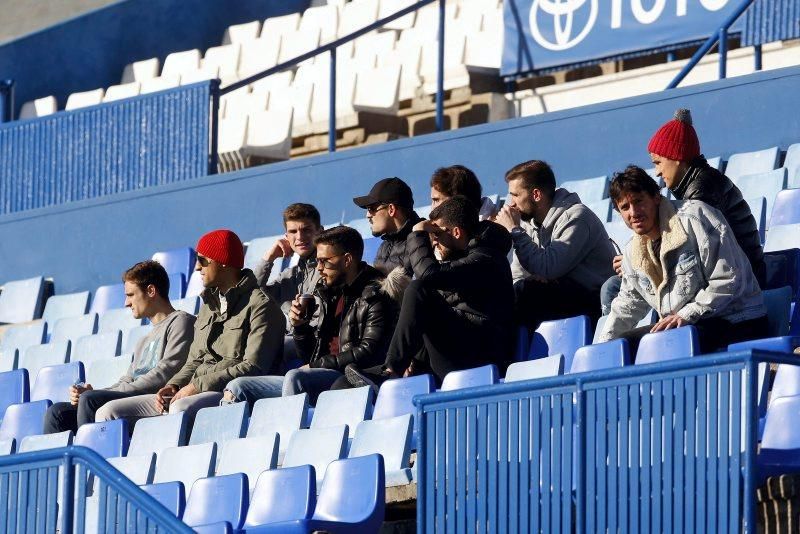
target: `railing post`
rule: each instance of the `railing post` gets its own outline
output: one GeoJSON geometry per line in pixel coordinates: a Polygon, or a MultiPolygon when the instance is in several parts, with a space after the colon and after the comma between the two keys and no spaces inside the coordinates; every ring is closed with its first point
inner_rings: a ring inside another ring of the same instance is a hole
{"type": "Polygon", "coordinates": [[[762,45],[757,43],[754,47],[754,67],[755,71],[762,71],[762,45]]]}
{"type": "Polygon", "coordinates": [[[335,152],[336,148],[336,65],[336,47],[330,49],[330,77],[329,110],[329,152],[335,152]]]}
{"type": "Polygon", "coordinates": [[[719,79],[726,79],[727,59],[727,28],[724,26],[719,29],[719,75],[719,79]]]}
{"type": "Polygon", "coordinates": [[[0,123],[5,123],[13,120],[14,102],[14,80],[0,80],[0,123]]]}
{"type": "Polygon", "coordinates": [[[73,511],[74,505],[74,464],[72,454],[68,452],[64,454],[63,467],[63,478],[61,511],[62,523],[60,530],[61,534],[72,534],[74,523],[73,511]]]}
{"type": "Polygon", "coordinates": [[[667,62],[674,62],[676,58],[676,55],[674,51],[670,51],[669,53],[668,51],[666,58],[667,62]]]}
{"type": "Polygon", "coordinates": [[[211,107],[211,117],[210,126],[211,130],[210,137],[210,150],[208,165],[208,172],[210,175],[218,173],[218,157],[219,114],[220,102],[220,80],[210,80],[211,107]]]}
{"type": "MultiPolygon", "coordinates": [[[[576,384],[577,406],[577,420],[576,424],[577,434],[577,439],[573,446],[577,452],[578,457],[576,478],[576,519],[575,532],[580,533],[585,532],[586,508],[586,457],[587,453],[586,432],[586,396],[583,387],[583,381],[579,379],[576,384]]],[[[572,450],[569,455],[573,455],[572,450]]]]}
{"type": "Polygon", "coordinates": [[[436,110],[435,122],[437,131],[442,131],[444,128],[443,109],[444,91],[444,64],[445,42],[445,14],[446,0],[439,0],[438,58],[437,73],[436,110]]]}
{"type": "Polygon", "coordinates": [[[746,395],[745,399],[746,423],[743,498],[743,521],[742,530],[745,534],[756,533],[755,504],[756,496],[755,489],[756,467],[756,449],[758,441],[757,429],[758,425],[757,405],[758,389],[757,379],[758,373],[758,363],[751,354],[746,363],[746,395]]]}

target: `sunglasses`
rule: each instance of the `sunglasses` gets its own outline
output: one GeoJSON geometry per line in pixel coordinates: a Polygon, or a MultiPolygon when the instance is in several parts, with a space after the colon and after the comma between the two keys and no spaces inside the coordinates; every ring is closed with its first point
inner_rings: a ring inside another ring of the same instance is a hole
{"type": "Polygon", "coordinates": [[[388,204],[379,204],[381,205],[370,206],[366,208],[367,212],[371,214],[374,214],[384,209],[388,208],[388,204]]]}
{"type": "Polygon", "coordinates": [[[198,255],[196,260],[198,264],[202,267],[207,267],[209,264],[211,260],[210,259],[203,256],[198,255]]]}

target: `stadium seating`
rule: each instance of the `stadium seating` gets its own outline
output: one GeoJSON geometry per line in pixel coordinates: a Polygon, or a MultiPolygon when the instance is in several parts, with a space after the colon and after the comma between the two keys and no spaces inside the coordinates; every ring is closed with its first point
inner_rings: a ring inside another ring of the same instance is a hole
{"type": "Polygon", "coordinates": [[[108,310],[99,314],[98,331],[99,333],[119,331],[124,331],[144,324],[144,318],[134,318],[130,309],[126,308],[117,308],[108,310]]]}
{"type": "Polygon", "coordinates": [[[170,283],[168,297],[170,299],[180,299],[184,297],[187,283],[187,280],[185,275],[181,273],[171,273],[168,277],[170,283]]]}
{"type": "Polygon", "coordinates": [[[189,445],[197,445],[205,443],[216,443],[220,445],[226,441],[243,437],[247,429],[248,403],[242,402],[225,405],[200,409],[196,414],[189,441],[189,445]]]}
{"type": "Polygon", "coordinates": [[[194,270],[196,255],[194,249],[186,247],[153,253],[152,259],[160,263],[169,274],[178,273],[183,274],[187,279],[194,270]]]}
{"type": "Polygon", "coordinates": [[[591,211],[595,213],[600,220],[605,223],[611,220],[613,210],[611,200],[610,198],[600,200],[589,201],[583,202],[591,211]]]}
{"type": "Polygon", "coordinates": [[[725,169],[725,174],[734,181],[742,176],[770,171],[777,167],[778,159],[780,155],[780,151],[778,147],[772,147],[750,152],[733,154],[728,159],[725,169]]]}
{"type": "Polygon", "coordinates": [[[39,276],[23,280],[9,281],[3,284],[0,296],[0,324],[7,323],[19,323],[33,320],[41,317],[44,301],[45,284],[43,276],[39,276]]]}
{"type": "Polygon", "coordinates": [[[127,372],[130,366],[132,359],[132,354],[118,356],[114,358],[103,359],[90,362],[85,367],[86,381],[94,387],[99,388],[109,387],[117,382],[121,376],[127,372]]]}
{"type": "Polygon", "coordinates": [[[57,320],[50,333],[49,343],[72,341],[74,343],[79,338],[97,333],[98,323],[98,315],[95,313],[90,313],[85,315],[66,317],[57,320]]]}
{"type": "Polygon", "coordinates": [[[59,320],[63,318],[81,316],[87,313],[89,307],[90,291],[83,291],[69,294],[54,295],[47,299],[42,316],[42,319],[48,323],[51,328],[59,320]]]}
{"type": "Polygon", "coordinates": [[[177,310],[183,311],[192,315],[197,315],[199,312],[201,302],[199,297],[195,296],[190,297],[186,297],[182,299],[174,300],[172,302],[173,307],[177,310]]]}
{"type": "Polygon", "coordinates": [[[783,165],[787,170],[787,188],[800,188],[800,143],[795,143],[788,147],[783,165]]]}
{"type": "Polygon", "coordinates": [[[227,527],[237,531],[241,528],[246,516],[249,497],[249,490],[247,476],[241,473],[205,478],[201,478],[194,482],[188,497],[183,515],[183,521],[191,527],[208,526],[227,523],[227,527]]]}
{"type": "Polygon", "coordinates": [[[69,361],[70,347],[70,342],[65,342],[61,343],[53,343],[29,347],[19,356],[18,368],[28,368],[29,378],[32,382],[35,382],[40,369],[44,367],[63,364],[69,361]]]}
{"type": "Polygon", "coordinates": [[[103,98],[105,92],[103,88],[100,88],[92,90],[74,93],[70,94],[68,98],[64,109],[68,111],[87,107],[97,105],[103,102],[103,98]]]}
{"type": "Polygon", "coordinates": [[[285,532],[290,531],[287,527],[290,522],[308,520],[313,514],[316,503],[316,478],[314,467],[310,465],[301,465],[296,467],[287,467],[277,470],[264,471],[258,478],[244,524],[245,532],[285,532]],[[267,527],[262,530],[257,527],[267,527]]]}
{"type": "Polygon", "coordinates": [[[796,248],[800,248],[800,223],[792,224],[776,225],[772,226],[767,234],[764,247],[764,252],[773,252],[796,248]]]}
{"type": "MultiPolygon", "coordinates": [[[[778,192],[774,202],[770,220],[770,225],[787,225],[800,223],[800,189],[789,189],[778,192]]],[[[800,161],[798,161],[798,170],[800,170],[800,161]]],[[[794,146],[800,147],[800,143],[794,146]]],[[[800,154],[800,148],[798,148],[798,154],[800,154]]]]}
{"type": "Polygon", "coordinates": [[[14,404],[24,403],[29,401],[29,388],[28,373],[26,369],[19,369],[0,373],[0,421],[2,421],[3,415],[8,407],[14,404]]]}
{"type": "Polygon", "coordinates": [[[31,452],[41,450],[64,447],[70,446],[73,442],[73,435],[72,431],[68,430],[62,432],[50,434],[30,435],[23,437],[17,451],[18,453],[31,452]]]}
{"type": "Polygon", "coordinates": [[[180,481],[187,487],[191,488],[195,481],[201,478],[212,476],[214,472],[216,453],[216,443],[205,443],[204,444],[165,448],[158,454],[154,479],[154,483],[180,481]]]}
{"type": "Polygon", "coordinates": [[[607,198],[609,193],[609,181],[607,176],[597,176],[599,177],[570,181],[564,181],[558,186],[569,191],[578,194],[582,202],[595,202],[607,198]]]}
{"type": "Polygon", "coordinates": [[[372,389],[367,386],[358,388],[324,391],[319,395],[310,428],[316,429],[346,425],[348,429],[355,429],[360,422],[371,417],[372,411],[372,389]]]}
{"type": "Polygon", "coordinates": [[[45,322],[39,322],[34,324],[14,326],[7,328],[2,338],[0,338],[0,351],[12,351],[16,349],[21,352],[32,346],[42,344],[46,342],[47,326],[45,322]]]}
{"type": "Polygon", "coordinates": [[[373,412],[372,419],[388,418],[406,414],[416,414],[416,409],[413,403],[413,396],[432,393],[435,389],[433,377],[430,373],[411,377],[388,380],[380,386],[373,412]]]}
{"type": "Polygon", "coordinates": [[[626,339],[619,339],[606,342],[583,346],[577,349],[574,356],[572,364],[569,370],[570,374],[593,371],[602,369],[622,367],[630,364],[630,357],[628,343],[626,339]]]}
{"type": "Polygon", "coordinates": [[[246,435],[248,438],[264,436],[269,437],[275,434],[280,435],[280,451],[285,452],[292,434],[302,427],[307,418],[308,406],[308,398],[306,392],[298,395],[260,399],[254,404],[246,435]]]}
{"type": "Polygon", "coordinates": [[[31,388],[31,400],[33,401],[49,399],[52,402],[69,402],[69,388],[76,383],[85,381],[84,369],[82,362],[71,362],[66,364],[44,366],[40,368],[31,388]]]}
{"type": "Polygon", "coordinates": [[[143,491],[152,497],[177,517],[182,518],[184,511],[186,502],[185,491],[183,483],[179,481],[171,481],[144,485],[140,486],[143,491]]]}
{"type": "Polygon", "coordinates": [[[144,325],[138,326],[122,331],[121,344],[121,352],[128,353],[134,353],[140,340],[150,334],[153,328],[152,324],[146,324],[144,325]]]}
{"type": "Polygon", "coordinates": [[[185,294],[185,298],[194,297],[199,297],[204,289],[202,278],[199,271],[195,271],[191,276],[188,282],[185,294]]]}
{"type": "Polygon", "coordinates": [[[19,116],[19,120],[46,116],[57,112],[58,106],[55,97],[51,96],[40,98],[24,103],[20,111],[19,116]]]}
{"type": "Polygon", "coordinates": [[[411,482],[412,476],[409,464],[411,448],[413,417],[410,413],[394,417],[360,422],[356,428],[355,435],[348,453],[348,458],[379,454],[383,457],[385,466],[385,480],[387,487],[403,485],[411,482]]]}
{"type": "Polygon", "coordinates": [[[279,444],[279,434],[274,434],[270,436],[261,436],[227,440],[220,445],[216,474],[221,475],[236,473],[243,473],[247,475],[251,489],[256,483],[258,477],[263,471],[276,468],[278,464],[279,444]]]}
{"type": "Polygon", "coordinates": [[[107,461],[135,484],[139,485],[143,485],[151,483],[153,479],[155,470],[156,457],[153,452],[137,455],[133,455],[129,454],[124,457],[116,457],[108,458],[107,461]]]}
{"type": "Polygon", "coordinates": [[[18,445],[24,437],[31,435],[38,435],[43,433],[43,422],[45,413],[51,404],[50,401],[44,400],[34,402],[30,402],[8,406],[5,412],[2,422],[0,422],[0,440],[14,439],[18,445]]]}
{"type": "Polygon", "coordinates": [[[493,364],[460,371],[452,371],[444,377],[440,390],[443,391],[449,391],[471,387],[490,385],[497,383],[499,377],[498,368],[493,364]]]}
{"type": "Polygon", "coordinates": [[[688,325],[679,328],[648,334],[641,339],[636,356],[635,365],[661,362],[695,356],[699,353],[699,343],[697,331],[694,326],[688,325]]]}
{"type": "Polygon", "coordinates": [[[757,227],[761,243],[764,243],[765,239],[767,223],[767,202],[765,197],[758,197],[756,198],[747,198],[746,201],[756,222],[757,227]]]}
{"type": "Polygon", "coordinates": [[[530,351],[527,358],[534,359],[549,355],[562,354],[565,359],[565,368],[570,368],[574,353],[577,348],[591,343],[592,338],[591,325],[588,316],[579,316],[566,319],[542,322],[532,336],[530,351]]]}
{"type": "Polygon", "coordinates": [[[84,424],[79,427],[75,436],[74,444],[92,449],[104,458],[109,458],[122,456],[126,456],[129,443],[129,438],[128,423],[126,419],[115,420],[84,424]]]}
{"type": "Polygon", "coordinates": [[[121,351],[121,341],[122,337],[121,332],[117,331],[102,333],[80,337],[75,341],[70,354],[70,361],[81,361],[86,365],[97,360],[112,358],[118,356],[121,351]]]}
{"type": "Polygon", "coordinates": [[[89,313],[102,313],[108,310],[125,308],[125,296],[123,283],[99,286],[95,291],[90,308],[89,313]]]}
{"type": "Polygon", "coordinates": [[[523,380],[530,380],[561,375],[564,371],[564,356],[559,354],[522,362],[515,362],[508,366],[504,380],[506,383],[523,380]]]}
{"type": "MultiPolygon", "coordinates": [[[[291,435],[283,461],[282,468],[291,467],[309,464],[313,466],[317,477],[317,484],[321,483],[327,467],[333,461],[345,457],[348,443],[347,441],[348,429],[346,425],[335,427],[329,427],[297,430],[291,435]]],[[[0,438],[6,437],[0,434],[0,438]]]]}
{"type": "Polygon", "coordinates": [[[381,238],[377,237],[372,237],[364,239],[364,249],[362,257],[362,260],[370,264],[374,261],[377,254],[379,248],[382,242],[381,238]]]}
{"type": "Polygon", "coordinates": [[[12,438],[6,439],[0,439],[0,456],[4,456],[9,455],[14,453],[16,448],[16,440],[12,438]]]}
{"type": "Polygon", "coordinates": [[[800,396],[791,396],[774,399],[768,409],[759,453],[757,460],[762,480],[769,476],[800,471],[800,436],[796,422],[796,415],[800,407],[800,396]]]}
{"type": "Polygon", "coordinates": [[[777,194],[785,188],[786,184],[786,169],[781,168],[773,170],[740,176],[732,180],[738,187],[741,191],[744,198],[751,198],[764,197],[766,200],[767,225],[772,224],[769,216],[772,210],[773,204],[777,194]]]}
{"type": "Polygon", "coordinates": [[[130,441],[128,453],[129,456],[140,456],[155,453],[160,457],[161,452],[169,448],[175,448],[186,444],[186,413],[180,413],[147,418],[139,420],[136,424],[130,441]]]}

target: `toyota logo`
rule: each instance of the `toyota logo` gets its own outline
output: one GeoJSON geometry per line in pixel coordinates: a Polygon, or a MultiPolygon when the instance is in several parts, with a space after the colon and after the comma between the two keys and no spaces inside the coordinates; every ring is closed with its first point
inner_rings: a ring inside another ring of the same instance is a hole
{"type": "Polygon", "coordinates": [[[530,12],[530,24],[532,35],[537,43],[548,50],[559,51],[571,48],[578,44],[586,37],[593,27],[597,17],[598,9],[598,0],[534,0],[530,12]],[[573,27],[576,19],[575,15],[587,2],[590,3],[588,16],[584,26],[578,33],[574,32],[573,27]],[[552,20],[552,37],[547,37],[539,31],[540,11],[550,17],[541,17],[552,20]]]}

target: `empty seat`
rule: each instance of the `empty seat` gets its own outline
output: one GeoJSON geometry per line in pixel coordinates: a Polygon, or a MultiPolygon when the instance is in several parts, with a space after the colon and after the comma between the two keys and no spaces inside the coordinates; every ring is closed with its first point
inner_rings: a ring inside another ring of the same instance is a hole
{"type": "MultiPolygon", "coordinates": [[[[445,33],[444,70],[444,90],[449,90],[461,87],[467,87],[470,81],[469,74],[464,64],[466,45],[466,35],[462,32],[454,31],[451,25],[451,30],[445,33]]],[[[422,46],[422,53],[420,62],[419,73],[423,80],[423,91],[427,94],[436,94],[438,79],[438,46],[434,43],[427,44],[427,40],[432,39],[429,34],[424,37],[426,44],[422,46]]]]}
{"type": "MultiPolygon", "coordinates": [[[[336,38],[340,19],[338,6],[330,4],[312,7],[305,10],[299,24],[297,35],[302,36],[313,37],[314,33],[319,32],[320,36],[319,44],[324,44],[332,41],[336,38]]],[[[315,44],[312,49],[319,45],[315,44]]]]}
{"type": "Polygon", "coordinates": [[[104,89],[99,88],[92,90],[83,92],[73,93],[69,95],[65,106],[65,110],[69,111],[96,105],[102,103],[104,95],[104,89]]]}
{"type": "MultiPolygon", "coordinates": [[[[373,243],[375,244],[374,249],[371,253],[370,261],[372,261],[382,240],[378,237],[377,238],[372,236],[370,223],[366,218],[362,217],[348,222],[345,225],[357,230],[364,239],[365,247],[365,251],[368,246],[373,243]]],[[[425,207],[423,207],[415,210],[418,214],[425,213],[425,207]]],[[[427,213],[429,214],[430,210],[427,213]]]]}
{"type": "Polygon", "coordinates": [[[630,364],[630,356],[628,343],[626,339],[618,339],[610,341],[591,345],[587,345],[576,350],[569,372],[571,374],[605,369],[622,367],[630,364]]]}
{"type": "Polygon", "coordinates": [[[51,330],[57,321],[63,318],[82,316],[87,313],[89,305],[89,291],[85,291],[68,294],[58,295],[54,295],[47,299],[42,316],[42,319],[47,322],[51,330]]]}
{"type": "Polygon", "coordinates": [[[110,309],[99,314],[98,333],[115,332],[127,330],[144,324],[144,319],[134,317],[130,308],[110,309]]]}
{"type": "Polygon", "coordinates": [[[57,101],[54,96],[49,96],[29,101],[24,103],[20,111],[19,120],[41,117],[53,114],[58,111],[57,101]]]}
{"type": "Polygon", "coordinates": [[[767,310],[768,328],[767,337],[786,336],[789,332],[789,319],[791,311],[792,293],[792,288],[787,285],[781,288],[765,290],[762,292],[764,300],[764,304],[767,310]]]}
{"type": "Polygon", "coordinates": [[[360,388],[324,391],[318,397],[310,427],[314,429],[347,425],[348,429],[355,429],[359,422],[371,418],[373,397],[372,390],[368,385],[360,388]]]}
{"type": "Polygon", "coordinates": [[[206,443],[197,445],[166,448],[158,453],[154,483],[174,481],[181,481],[185,487],[191,488],[195,481],[201,478],[212,476],[214,471],[216,452],[216,443],[206,443]]]}
{"type": "Polygon", "coordinates": [[[95,388],[99,389],[108,387],[119,381],[120,377],[128,371],[132,360],[132,355],[128,354],[112,358],[98,360],[90,362],[85,366],[86,381],[95,388]]]}
{"type": "Polygon", "coordinates": [[[201,55],[198,49],[184,51],[171,53],[165,59],[161,74],[162,77],[175,76],[179,76],[185,73],[196,70],[200,67],[200,63],[201,55]]]}
{"type": "Polygon", "coordinates": [[[637,351],[635,363],[640,364],[655,363],[691,357],[699,353],[699,344],[697,331],[694,326],[689,325],[678,328],[647,334],[642,337],[637,351]]]}
{"type": "Polygon", "coordinates": [[[506,383],[515,381],[528,380],[557,376],[563,374],[564,370],[564,356],[559,354],[551,356],[523,362],[517,362],[510,364],[506,372],[505,379],[506,383]]]}
{"type": "Polygon", "coordinates": [[[338,36],[342,37],[371,24],[378,19],[379,2],[372,0],[353,0],[342,7],[341,15],[338,28],[338,36]]]}
{"type": "Polygon", "coordinates": [[[114,284],[101,286],[96,289],[94,294],[89,313],[102,313],[109,310],[125,308],[125,292],[123,283],[114,284]]]}
{"type": "Polygon", "coordinates": [[[280,50],[278,58],[278,63],[283,63],[296,58],[305,53],[315,49],[320,45],[320,28],[310,28],[310,29],[295,33],[285,34],[282,36],[280,50]]]}
{"type": "Polygon", "coordinates": [[[6,409],[5,414],[0,425],[0,440],[14,439],[18,445],[24,437],[31,435],[38,435],[43,433],[43,424],[44,416],[51,403],[45,399],[40,401],[11,405],[6,409]]]}
{"type": "Polygon", "coordinates": [[[543,321],[533,334],[528,359],[534,359],[549,355],[562,354],[565,359],[565,368],[569,369],[575,352],[579,347],[590,344],[592,340],[591,324],[588,316],[578,316],[569,318],[550,321],[543,321]]]}
{"type": "Polygon", "coordinates": [[[578,180],[566,181],[558,186],[578,195],[583,203],[590,202],[604,199],[608,197],[609,187],[609,181],[607,176],[602,176],[598,177],[578,180]]]}
{"type": "Polygon", "coordinates": [[[6,410],[10,405],[15,404],[24,403],[29,401],[29,383],[27,370],[23,369],[19,369],[0,373],[0,422],[6,410]]]}
{"type": "Polygon", "coordinates": [[[183,247],[172,249],[165,251],[153,253],[152,260],[156,261],[161,264],[168,273],[181,273],[188,276],[195,270],[196,254],[193,248],[189,247],[183,247]]]}
{"type": "Polygon", "coordinates": [[[199,271],[195,271],[191,276],[187,285],[185,297],[199,297],[202,292],[205,288],[203,284],[202,278],[199,271]]]}
{"type": "Polygon", "coordinates": [[[73,439],[73,434],[71,430],[67,430],[59,433],[34,435],[28,435],[22,439],[17,450],[18,453],[31,452],[35,451],[65,447],[72,445],[73,439]]]}
{"type": "Polygon", "coordinates": [[[597,200],[589,202],[583,202],[587,207],[597,215],[601,222],[609,222],[611,219],[612,213],[611,198],[607,198],[602,200],[597,200]]]}
{"type": "Polygon", "coordinates": [[[774,170],[740,176],[733,181],[741,191],[744,198],[763,197],[766,199],[767,207],[767,219],[768,225],[771,224],[769,217],[775,199],[778,193],[785,188],[786,182],[786,170],[782,168],[774,170]]]}
{"type": "Polygon", "coordinates": [[[134,327],[121,332],[121,353],[134,353],[140,340],[146,337],[153,329],[153,324],[145,324],[134,327]]]}
{"type": "Polygon", "coordinates": [[[293,433],[289,441],[282,467],[292,467],[309,464],[313,466],[317,477],[318,484],[321,482],[327,467],[333,461],[346,456],[348,428],[344,425],[341,426],[298,430],[293,433]]]}
{"type": "Polygon", "coordinates": [[[760,449],[757,460],[761,477],[797,472],[800,468],[800,429],[796,423],[797,414],[800,409],[800,396],[781,397],[771,402],[767,411],[765,424],[760,449]]]}
{"type": "Polygon", "coordinates": [[[767,203],[766,198],[762,197],[756,198],[747,198],[746,201],[755,220],[761,243],[763,243],[765,239],[767,223],[767,203]]]}
{"type": "Polygon", "coordinates": [[[269,436],[252,437],[229,440],[221,444],[218,455],[217,475],[225,475],[235,473],[243,473],[247,475],[250,486],[254,486],[258,477],[263,471],[276,468],[278,463],[279,443],[279,434],[273,434],[269,436]]]}
{"type": "Polygon", "coordinates": [[[155,468],[155,454],[151,452],[146,454],[136,455],[129,454],[124,457],[114,457],[106,459],[110,464],[135,484],[142,485],[151,483],[153,479],[155,468]]]}
{"type": "Polygon", "coordinates": [[[201,302],[200,298],[196,296],[193,296],[175,300],[174,299],[171,303],[176,310],[180,310],[192,315],[197,315],[199,311],[201,302]]]}
{"type": "MultiPolygon", "coordinates": [[[[415,3],[417,0],[381,0],[379,10],[379,19],[385,18],[415,3]]],[[[416,11],[413,11],[383,26],[384,29],[391,30],[404,30],[413,27],[416,16],[416,11]]]]}
{"type": "Polygon", "coordinates": [[[75,436],[74,445],[83,446],[93,450],[104,458],[109,458],[123,456],[127,454],[129,439],[129,433],[127,420],[123,419],[84,424],[79,427],[75,436]]]}
{"type": "Polygon", "coordinates": [[[764,248],[764,253],[791,249],[794,248],[800,248],[800,223],[792,224],[772,225],[767,233],[764,248]]]}
{"type": "MultiPolygon", "coordinates": [[[[283,238],[283,235],[275,235],[277,236],[262,237],[256,238],[249,241],[245,254],[244,263],[245,268],[254,269],[261,260],[265,252],[267,252],[279,239],[283,238]]],[[[282,267],[282,261],[276,261],[275,264],[282,267]]]]}
{"type": "Polygon", "coordinates": [[[224,44],[226,45],[208,48],[202,60],[201,64],[203,69],[211,69],[215,70],[220,78],[225,79],[235,79],[237,75],[239,65],[241,48],[239,44],[224,44]]]}
{"type": "Polygon", "coordinates": [[[189,526],[211,525],[224,524],[236,531],[240,529],[245,519],[249,497],[249,489],[246,475],[238,473],[207,478],[201,478],[195,481],[189,493],[182,519],[189,526]]]}
{"type": "Polygon", "coordinates": [[[13,326],[7,328],[0,340],[0,350],[5,351],[12,351],[16,349],[21,352],[29,347],[45,343],[46,339],[46,323],[42,321],[33,324],[13,326]]]}
{"type": "MultiPolygon", "coordinates": [[[[617,246],[622,251],[633,235],[633,232],[624,222],[621,221],[617,222],[610,222],[605,224],[604,226],[609,237],[617,246]]],[[[613,213],[617,213],[615,210],[613,213]]]]}
{"type": "Polygon", "coordinates": [[[252,85],[252,93],[255,95],[269,93],[275,89],[285,89],[291,86],[293,78],[293,72],[290,70],[289,70],[276,73],[264,78],[255,81],[252,85]]]}
{"type": "Polygon", "coordinates": [[[143,82],[158,77],[160,63],[158,58],[152,58],[135,62],[125,66],[121,80],[122,84],[133,82],[143,82]]]}
{"type": "Polygon", "coordinates": [[[795,143],[788,147],[784,162],[784,166],[787,170],[787,188],[800,188],[800,143],[795,143]]]}
{"type": "Polygon", "coordinates": [[[14,453],[16,446],[16,441],[12,438],[7,439],[0,439],[0,456],[10,455],[14,453]]]}
{"type": "Polygon", "coordinates": [[[82,337],[77,339],[74,344],[70,356],[70,361],[80,361],[87,365],[91,362],[98,360],[112,358],[118,356],[121,350],[121,334],[118,330],[113,332],[109,332],[82,337]]]}
{"type": "Polygon", "coordinates": [[[268,111],[259,111],[249,115],[247,132],[242,152],[247,156],[254,156],[266,161],[277,161],[289,159],[292,141],[293,109],[288,107],[274,108],[268,111]]]}
{"type": "Polygon", "coordinates": [[[248,404],[243,402],[219,406],[203,408],[198,411],[195,418],[190,438],[189,445],[195,445],[205,443],[216,443],[221,444],[226,441],[243,437],[246,431],[248,412],[248,404]]]}
{"type": "Polygon", "coordinates": [[[68,361],[70,352],[70,342],[64,342],[52,343],[45,345],[39,345],[30,347],[20,354],[18,368],[28,368],[29,378],[33,384],[34,383],[40,369],[44,367],[63,364],[68,361]]]}
{"type": "Polygon", "coordinates": [[[139,82],[131,82],[123,84],[111,86],[106,89],[105,94],[103,98],[103,102],[110,102],[134,97],[139,95],[141,86],[139,82]]]}
{"type": "Polygon", "coordinates": [[[94,313],[90,313],[85,315],[70,317],[66,317],[59,319],[51,329],[49,342],[53,343],[71,341],[75,342],[82,337],[91,335],[97,333],[98,323],[98,314],[94,313]]]}
{"type": "Polygon", "coordinates": [[[305,520],[312,516],[316,502],[316,477],[313,466],[309,465],[300,466],[263,472],[258,478],[251,500],[244,526],[247,531],[260,526],[272,526],[275,532],[281,532],[281,526],[289,522],[305,520]]]}
{"type": "Polygon", "coordinates": [[[145,80],[141,82],[140,94],[144,95],[178,87],[180,85],[181,77],[177,75],[170,76],[161,76],[145,80]]]}
{"type": "Polygon", "coordinates": [[[493,364],[483,366],[459,371],[452,371],[445,376],[442,382],[441,391],[447,391],[479,386],[491,385],[497,383],[499,377],[497,367],[493,364]]]}
{"type": "Polygon", "coordinates": [[[176,481],[164,482],[159,483],[142,485],[141,489],[161,504],[174,515],[179,518],[183,516],[186,502],[186,491],[182,482],[176,481]]]}
{"type": "Polygon", "coordinates": [[[239,44],[248,41],[258,38],[261,28],[261,22],[257,20],[255,21],[229,26],[225,31],[222,41],[224,45],[235,43],[239,44]]]}
{"type": "Polygon", "coordinates": [[[751,152],[733,154],[728,160],[725,170],[725,174],[730,178],[734,180],[742,176],[770,171],[776,168],[780,152],[777,146],[765,149],[751,152]]]}
{"type": "Polygon", "coordinates": [[[387,65],[359,72],[352,106],[355,111],[361,111],[392,115],[399,112],[401,76],[401,65],[395,65],[387,65]]]}
{"type": "Polygon", "coordinates": [[[271,436],[277,433],[280,437],[280,449],[285,452],[292,434],[303,426],[307,416],[308,408],[308,397],[306,393],[282,397],[260,399],[254,404],[247,431],[247,437],[271,436]]]}
{"type": "Polygon", "coordinates": [[[310,112],[314,88],[313,84],[305,83],[301,84],[294,84],[288,88],[277,88],[270,91],[269,104],[268,112],[278,109],[283,109],[290,105],[292,108],[292,135],[296,137],[310,134],[310,129],[311,117],[310,112]]]}
{"type": "Polygon", "coordinates": [[[493,31],[479,31],[475,32],[471,32],[466,42],[465,61],[466,65],[473,68],[492,69],[499,69],[501,65],[503,41],[502,38],[493,31]]]}
{"type": "MultiPolygon", "coordinates": [[[[242,43],[241,48],[238,74],[240,78],[245,78],[274,67],[278,63],[281,46],[281,35],[274,35],[270,37],[265,37],[242,43]]],[[[279,75],[273,75],[268,78],[272,78],[279,75]]]]}
{"type": "Polygon", "coordinates": [[[2,287],[0,295],[0,324],[25,322],[40,318],[42,313],[44,302],[44,280],[42,276],[26,279],[6,282],[2,287]]]}
{"type": "MultiPolygon", "coordinates": [[[[800,189],[789,189],[778,192],[775,199],[770,219],[770,225],[784,225],[800,223],[800,189]]],[[[800,144],[796,145],[800,148],[800,144]]]]}
{"type": "Polygon", "coordinates": [[[171,273],[168,275],[169,281],[169,286],[168,299],[179,299],[184,297],[186,282],[186,276],[181,273],[171,273]]]}
{"type": "Polygon", "coordinates": [[[245,167],[245,159],[243,158],[242,149],[246,143],[247,135],[248,116],[229,116],[219,121],[218,147],[219,161],[221,172],[229,172],[235,170],[239,170],[245,167]]]}
{"type": "Polygon", "coordinates": [[[383,457],[385,465],[385,479],[387,487],[409,484],[413,478],[409,464],[411,449],[412,427],[413,416],[409,414],[394,417],[361,422],[356,429],[354,438],[348,454],[349,458],[378,454],[383,457]]]}
{"type": "Polygon", "coordinates": [[[381,384],[373,412],[373,419],[387,418],[407,414],[416,414],[416,408],[413,403],[413,396],[427,394],[435,391],[434,378],[430,373],[411,377],[388,380],[381,384]]]}
{"type": "Polygon", "coordinates": [[[34,401],[47,399],[53,402],[69,402],[69,388],[79,382],[84,382],[85,378],[83,365],[79,362],[71,362],[66,364],[46,366],[42,367],[38,372],[31,388],[31,400],[34,401]]]}
{"type": "Polygon", "coordinates": [[[301,17],[301,13],[292,13],[290,14],[269,18],[264,21],[260,35],[262,38],[277,34],[278,35],[293,33],[297,30],[300,23],[301,17]]]}
{"type": "Polygon", "coordinates": [[[182,412],[175,414],[163,415],[141,419],[136,424],[130,442],[128,455],[137,456],[154,453],[160,456],[161,452],[168,448],[178,447],[186,443],[186,414],[182,412]]]}

